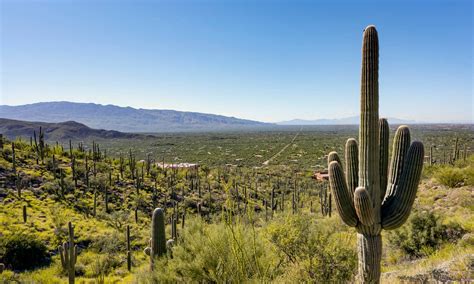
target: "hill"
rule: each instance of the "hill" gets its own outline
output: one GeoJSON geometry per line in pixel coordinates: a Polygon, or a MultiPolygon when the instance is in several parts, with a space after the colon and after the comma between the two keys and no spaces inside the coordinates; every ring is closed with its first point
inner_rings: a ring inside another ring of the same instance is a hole
{"type": "Polygon", "coordinates": [[[0,118],[0,133],[10,138],[22,136],[24,137],[28,137],[32,136],[34,131],[38,132],[38,131],[41,126],[45,134],[45,140],[51,140],[62,141],[70,139],[77,140],[81,139],[102,138],[137,138],[144,135],[137,134],[125,133],[111,130],[93,129],[81,123],[70,121],[58,123],[32,122],[13,120],[0,118]]]}
{"type": "Polygon", "coordinates": [[[202,130],[236,129],[250,127],[269,125],[261,122],[211,114],[170,110],[146,109],[137,109],[130,107],[121,107],[113,105],[104,105],[89,103],[57,102],[45,102],[15,106],[0,105],[0,117],[4,118],[31,121],[59,122],[70,121],[76,121],[93,128],[97,128],[127,132],[168,132],[202,130]]]}

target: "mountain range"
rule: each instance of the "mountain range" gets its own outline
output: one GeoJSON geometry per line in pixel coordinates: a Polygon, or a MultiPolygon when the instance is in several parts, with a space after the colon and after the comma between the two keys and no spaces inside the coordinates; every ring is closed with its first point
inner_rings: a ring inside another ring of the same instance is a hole
{"type": "MultiPolygon", "coordinates": [[[[336,119],[321,119],[311,120],[295,119],[287,121],[278,122],[277,125],[356,125],[360,123],[360,116],[353,116],[349,117],[336,119]]],[[[386,118],[390,124],[413,124],[418,122],[412,120],[407,120],[395,118],[386,118]]]]}
{"type": "Polygon", "coordinates": [[[84,124],[92,128],[121,131],[124,132],[145,132],[149,133],[158,132],[219,130],[237,129],[259,127],[272,124],[255,121],[217,115],[193,112],[187,112],[171,110],[147,109],[138,109],[130,107],[121,107],[113,105],[103,105],[91,103],[55,102],[44,102],[31,104],[15,106],[0,105],[0,117],[3,118],[27,121],[38,121],[56,123],[68,121],[73,121],[84,124]]]}
{"type": "MultiPolygon", "coordinates": [[[[359,116],[354,116],[336,119],[322,119],[310,120],[296,119],[274,123],[267,123],[251,120],[212,114],[171,110],[147,109],[88,103],[62,102],[45,102],[14,106],[0,105],[0,118],[27,121],[38,121],[50,123],[75,122],[94,129],[101,129],[132,133],[147,133],[193,131],[208,131],[254,129],[276,129],[280,126],[339,125],[359,125],[359,116]]],[[[415,124],[421,122],[394,118],[388,118],[389,123],[394,125],[405,124],[415,124]]]]}
{"type": "Polygon", "coordinates": [[[113,130],[93,129],[81,123],[70,121],[58,123],[35,122],[14,120],[0,118],[0,133],[11,139],[22,136],[28,138],[33,136],[34,131],[38,134],[40,127],[42,128],[45,140],[54,141],[64,141],[70,139],[74,140],[91,139],[96,139],[100,138],[104,139],[119,138],[124,139],[144,137],[149,135],[138,134],[134,133],[125,133],[113,130]]]}

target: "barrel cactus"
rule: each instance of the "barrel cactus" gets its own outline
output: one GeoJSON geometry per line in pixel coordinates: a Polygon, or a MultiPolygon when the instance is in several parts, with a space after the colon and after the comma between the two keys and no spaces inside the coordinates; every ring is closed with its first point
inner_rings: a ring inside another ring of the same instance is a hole
{"type": "Polygon", "coordinates": [[[153,271],[154,262],[154,258],[162,256],[166,254],[166,243],[164,213],[163,209],[157,207],[153,212],[152,218],[151,229],[151,233],[152,237],[150,239],[150,246],[144,249],[145,254],[150,255],[150,267],[153,271]]]}
{"type": "Polygon", "coordinates": [[[349,139],[346,144],[345,155],[345,165],[346,169],[344,173],[341,160],[335,152],[330,153],[328,157],[330,186],[333,193],[337,210],[344,223],[355,228],[357,232],[358,243],[359,273],[359,281],[363,283],[378,283],[380,279],[380,267],[382,248],[381,229],[391,230],[399,227],[407,220],[414,202],[422,170],[424,154],[423,144],[419,142],[410,143],[410,133],[407,126],[400,126],[395,135],[389,172],[388,159],[388,153],[389,125],[385,119],[379,119],[378,103],[379,99],[378,88],[378,35],[375,26],[369,26],[364,30],[362,52],[361,109],[359,135],[359,146],[355,139],[349,139]]]}

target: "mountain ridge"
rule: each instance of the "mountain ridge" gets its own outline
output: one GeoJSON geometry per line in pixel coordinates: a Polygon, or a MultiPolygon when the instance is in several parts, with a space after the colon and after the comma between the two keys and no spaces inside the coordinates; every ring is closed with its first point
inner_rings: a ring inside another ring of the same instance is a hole
{"type": "Polygon", "coordinates": [[[92,128],[98,128],[102,129],[136,133],[139,132],[165,132],[205,130],[234,129],[259,126],[271,125],[273,124],[219,115],[195,112],[187,112],[163,109],[148,109],[128,107],[122,107],[110,104],[106,105],[91,103],[79,103],[63,101],[57,102],[43,102],[16,106],[0,105],[0,117],[10,119],[14,119],[28,121],[40,121],[53,123],[57,123],[72,120],[86,125],[92,128]]]}
{"type": "Polygon", "coordinates": [[[73,121],[68,121],[57,123],[39,122],[25,121],[0,118],[0,133],[9,138],[13,139],[16,137],[29,137],[33,136],[34,130],[37,134],[41,126],[46,140],[51,140],[62,141],[72,139],[70,140],[91,139],[97,138],[108,139],[124,139],[150,137],[150,135],[131,133],[126,133],[113,130],[95,129],[89,127],[81,123],[73,121]]]}
{"type": "MultiPolygon", "coordinates": [[[[352,116],[350,117],[341,118],[333,119],[318,119],[312,120],[298,119],[294,119],[286,121],[277,122],[276,125],[358,125],[360,121],[360,116],[352,116]]],[[[390,124],[415,124],[420,123],[414,120],[410,120],[395,118],[390,118],[386,118],[390,124]]]]}

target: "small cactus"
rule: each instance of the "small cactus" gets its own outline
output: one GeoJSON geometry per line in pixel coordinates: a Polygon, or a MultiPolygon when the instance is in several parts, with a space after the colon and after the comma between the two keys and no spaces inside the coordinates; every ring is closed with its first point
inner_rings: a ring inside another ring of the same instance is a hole
{"type": "Polygon", "coordinates": [[[26,223],[27,221],[27,209],[26,205],[23,205],[23,211],[22,209],[23,215],[23,222],[26,223]]]}
{"type": "Polygon", "coordinates": [[[16,161],[15,148],[15,144],[13,141],[11,145],[12,149],[12,165],[13,171],[16,175],[16,161]]]}
{"type": "Polygon", "coordinates": [[[144,249],[145,254],[150,255],[150,269],[153,270],[154,260],[156,257],[160,257],[166,254],[166,248],[165,225],[165,221],[164,212],[162,208],[157,208],[153,211],[151,227],[151,231],[150,246],[144,249]]]}
{"type": "Polygon", "coordinates": [[[75,266],[77,258],[77,247],[74,243],[74,229],[71,222],[68,223],[69,238],[68,242],[66,242],[61,246],[59,246],[59,252],[63,269],[67,271],[68,275],[69,284],[74,284],[75,280],[75,266]]]}
{"type": "Polygon", "coordinates": [[[131,259],[131,254],[130,237],[130,227],[131,226],[127,225],[126,237],[127,247],[127,267],[128,271],[131,271],[132,264],[131,259]]]}

